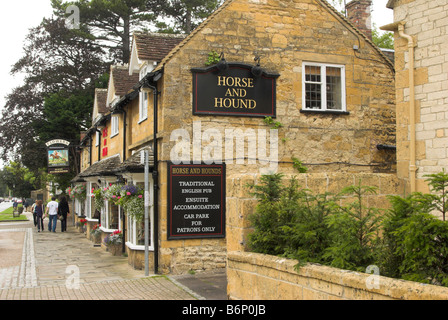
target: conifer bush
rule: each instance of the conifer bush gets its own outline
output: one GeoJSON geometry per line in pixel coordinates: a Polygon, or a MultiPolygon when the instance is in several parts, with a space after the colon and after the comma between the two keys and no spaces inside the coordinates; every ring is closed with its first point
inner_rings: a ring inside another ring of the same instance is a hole
{"type": "Polygon", "coordinates": [[[446,196],[448,192],[448,175],[444,172],[427,176],[429,184],[435,194],[414,193],[405,197],[397,196],[389,196],[390,210],[383,210],[367,205],[366,197],[376,193],[375,188],[361,185],[349,186],[337,194],[314,194],[309,190],[302,188],[294,177],[285,183],[281,174],[266,175],[261,177],[259,184],[249,186],[253,194],[259,201],[255,211],[250,217],[254,230],[249,236],[249,247],[251,251],[291,258],[299,261],[297,268],[308,262],[322,264],[344,269],[364,272],[369,265],[379,266],[381,275],[432,284],[448,286],[448,223],[444,220],[447,206],[446,196]],[[436,211],[442,212],[443,220],[432,215],[436,211]]]}

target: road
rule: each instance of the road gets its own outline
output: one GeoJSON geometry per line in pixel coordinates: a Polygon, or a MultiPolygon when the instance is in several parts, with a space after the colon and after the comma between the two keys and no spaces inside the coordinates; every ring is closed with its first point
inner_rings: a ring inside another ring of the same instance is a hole
{"type": "Polygon", "coordinates": [[[7,209],[7,208],[12,207],[12,202],[8,202],[10,201],[6,202],[1,202],[0,205],[0,212],[1,212],[7,209]]]}

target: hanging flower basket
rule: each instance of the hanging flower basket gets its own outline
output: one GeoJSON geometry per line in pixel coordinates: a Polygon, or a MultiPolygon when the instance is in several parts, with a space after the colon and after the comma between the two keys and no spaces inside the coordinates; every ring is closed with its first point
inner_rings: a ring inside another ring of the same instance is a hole
{"type": "Polygon", "coordinates": [[[80,184],[78,185],[77,185],[70,190],[70,195],[73,194],[73,197],[78,200],[82,202],[83,201],[85,201],[86,197],[86,185],[84,184],[80,184]]]}
{"type": "Polygon", "coordinates": [[[108,187],[103,189],[104,194],[104,198],[109,201],[115,204],[115,205],[119,205],[119,202],[121,198],[121,189],[123,185],[121,184],[113,184],[108,187]]]}
{"type": "Polygon", "coordinates": [[[140,188],[134,185],[126,185],[122,187],[120,204],[128,215],[133,216],[137,221],[141,221],[144,216],[144,196],[143,198],[144,191],[140,188]]]}
{"type": "Polygon", "coordinates": [[[104,203],[105,197],[105,190],[104,192],[102,188],[98,188],[96,189],[92,189],[92,196],[95,207],[99,212],[105,205],[104,203]]]}

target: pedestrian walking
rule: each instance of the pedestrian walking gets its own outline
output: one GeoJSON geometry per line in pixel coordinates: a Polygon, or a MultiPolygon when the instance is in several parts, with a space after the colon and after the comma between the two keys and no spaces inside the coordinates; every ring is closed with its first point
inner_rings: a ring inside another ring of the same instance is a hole
{"type": "Polygon", "coordinates": [[[69,206],[67,200],[65,196],[62,196],[60,199],[58,206],[58,215],[59,219],[61,222],[61,232],[65,232],[66,231],[67,221],[67,217],[69,213],[69,206]]]}
{"type": "Polygon", "coordinates": [[[51,201],[47,204],[46,214],[48,214],[49,220],[48,227],[48,231],[56,232],[57,217],[58,209],[58,202],[55,201],[57,197],[53,196],[51,201]]]}
{"type": "Polygon", "coordinates": [[[36,208],[38,204],[39,199],[38,201],[37,199],[33,205],[32,204],[31,211],[33,215],[33,219],[34,225],[36,228],[37,224],[37,221],[36,208]]]}
{"type": "Polygon", "coordinates": [[[43,232],[44,230],[44,223],[43,225],[44,212],[43,201],[41,200],[37,200],[34,208],[36,217],[36,221],[38,232],[40,232],[41,228],[43,232]]]}

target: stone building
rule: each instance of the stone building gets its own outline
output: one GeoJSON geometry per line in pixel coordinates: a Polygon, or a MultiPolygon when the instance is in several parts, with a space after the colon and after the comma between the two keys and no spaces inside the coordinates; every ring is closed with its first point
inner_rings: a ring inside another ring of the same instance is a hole
{"type": "MultiPolygon", "coordinates": [[[[160,60],[140,54],[162,43],[153,35],[134,35],[133,49],[127,75],[140,74],[133,86],[116,97],[109,92],[107,104],[109,110],[84,137],[82,180],[91,174],[90,183],[116,183],[117,179],[137,184],[142,182],[142,168],[138,158],[142,149],[151,153],[151,267],[165,274],[226,267],[226,251],[245,250],[247,235],[251,230],[248,218],[256,204],[245,184],[257,181],[262,173],[280,172],[286,175],[296,175],[303,186],[318,192],[336,192],[345,186],[360,182],[379,187],[379,194],[368,199],[373,204],[383,204],[386,194],[397,193],[399,185],[395,175],[395,100],[394,69],[390,60],[369,40],[368,29],[361,31],[354,24],[367,25],[368,16],[352,23],[324,0],[226,0],[221,7],[188,36],[166,51],[160,60]],[[86,161],[96,133],[107,128],[107,134],[112,134],[112,121],[115,116],[119,132],[116,139],[107,139],[108,153],[103,155],[105,144],[100,138],[98,152],[90,163],[86,161]],[[308,168],[308,173],[298,173],[292,165],[299,161],[308,168]]],[[[141,255],[134,252],[140,245],[127,238],[126,247],[131,265],[141,266],[141,255]]],[[[118,225],[128,236],[138,231],[121,208],[117,208],[123,223],[118,225]]],[[[362,4],[365,12],[370,2],[354,0],[362,4]]]]}
{"type": "Polygon", "coordinates": [[[390,0],[386,6],[394,11],[394,23],[381,28],[395,32],[396,105],[397,121],[397,173],[399,178],[406,182],[406,191],[411,192],[417,191],[424,192],[429,191],[425,175],[440,172],[448,166],[448,37],[447,31],[448,21],[448,1],[414,0],[390,0]]]}

